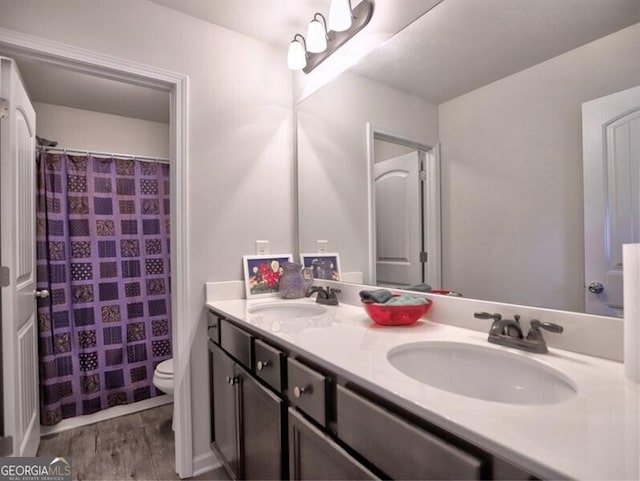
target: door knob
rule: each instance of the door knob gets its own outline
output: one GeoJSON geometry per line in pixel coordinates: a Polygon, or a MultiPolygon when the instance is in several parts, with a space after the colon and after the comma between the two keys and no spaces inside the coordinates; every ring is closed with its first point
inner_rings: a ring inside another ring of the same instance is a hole
{"type": "Polygon", "coordinates": [[[41,298],[43,299],[49,297],[50,293],[47,289],[41,289],[43,290],[38,290],[34,291],[34,296],[37,298],[41,298]]]}
{"type": "Polygon", "coordinates": [[[604,286],[602,283],[598,282],[593,282],[588,285],[588,288],[589,292],[596,294],[602,293],[604,290],[604,286]]]}

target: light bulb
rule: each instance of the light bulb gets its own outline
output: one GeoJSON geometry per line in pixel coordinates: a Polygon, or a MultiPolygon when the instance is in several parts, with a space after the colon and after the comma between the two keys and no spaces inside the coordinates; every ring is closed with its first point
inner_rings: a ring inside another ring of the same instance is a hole
{"type": "Polygon", "coordinates": [[[307,45],[307,51],[314,53],[319,53],[325,51],[327,47],[326,31],[324,26],[320,20],[315,18],[310,22],[306,39],[307,45]]]}
{"type": "Polygon", "coordinates": [[[301,70],[307,65],[306,58],[306,52],[304,47],[300,41],[294,38],[294,40],[290,43],[288,51],[288,67],[293,70],[301,70]]]}
{"type": "Polygon", "coordinates": [[[340,32],[350,29],[352,22],[352,12],[349,0],[332,0],[329,13],[329,28],[334,31],[340,32]]]}

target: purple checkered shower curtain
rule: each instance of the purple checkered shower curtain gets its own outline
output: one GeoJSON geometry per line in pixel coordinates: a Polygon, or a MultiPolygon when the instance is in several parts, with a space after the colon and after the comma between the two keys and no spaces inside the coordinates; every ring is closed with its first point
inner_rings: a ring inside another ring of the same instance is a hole
{"type": "Polygon", "coordinates": [[[49,289],[50,297],[38,300],[41,420],[42,425],[53,425],[66,418],[92,413],[112,406],[134,402],[161,394],[152,384],[153,370],[160,361],[171,357],[171,325],[169,243],[169,166],[161,164],[131,160],[47,153],[40,153],[37,160],[37,289],[49,289]]]}

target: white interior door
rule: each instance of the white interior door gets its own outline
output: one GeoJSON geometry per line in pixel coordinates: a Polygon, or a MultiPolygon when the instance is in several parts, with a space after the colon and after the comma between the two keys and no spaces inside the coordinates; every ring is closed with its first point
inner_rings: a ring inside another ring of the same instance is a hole
{"type": "Polygon", "coordinates": [[[374,164],[373,173],[375,196],[375,230],[376,236],[375,251],[376,285],[397,287],[407,286],[421,282],[423,278],[423,265],[421,261],[423,222],[421,184],[420,176],[421,166],[420,152],[417,151],[374,164]]]}
{"type": "Polygon", "coordinates": [[[640,86],[585,103],[582,107],[583,125],[583,155],[585,222],[585,308],[587,313],[623,317],[623,285],[622,244],[640,242],[640,86]]]}
{"type": "Polygon", "coordinates": [[[22,83],[14,61],[0,56],[0,101],[4,107],[0,127],[0,255],[2,274],[2,342],[5,435],[13,437],[13,456],[35,456],[40,437],[38,382],[38,359],[35,290],[36,286],[35,255],[35,113],[22,83]]]}

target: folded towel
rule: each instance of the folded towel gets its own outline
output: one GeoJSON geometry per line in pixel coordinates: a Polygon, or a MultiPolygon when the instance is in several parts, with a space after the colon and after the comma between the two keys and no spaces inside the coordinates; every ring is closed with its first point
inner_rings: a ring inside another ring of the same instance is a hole
{"type": "Polygon", "coordinates": [[[379,289],[377,290],[363,290],[359,292],[362,302],[386,303],[392,296],[391,292],[385,289],[379,289]]]}
{"type": "Polygon", "coordinates": [[[428,284],[424,283],[419,283],[421,284],[417,284],[407,287],[403,288],[404,290],[420,292],[427,292],[427,293],[432,291],[432,287],[428,284]]]}
{"type": "Polygon", "coordinates": [[[387,305],[422,305],[426,304],[426,300],[423,298],[419,298],[406,295],[401,296],[392,298],[385,303],[387,305]]]}

